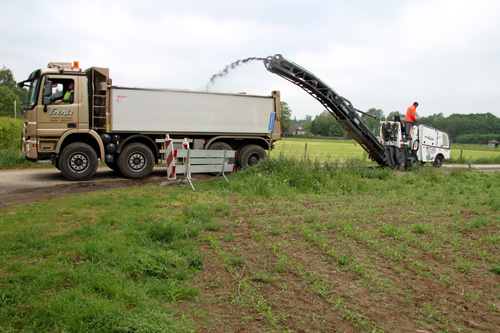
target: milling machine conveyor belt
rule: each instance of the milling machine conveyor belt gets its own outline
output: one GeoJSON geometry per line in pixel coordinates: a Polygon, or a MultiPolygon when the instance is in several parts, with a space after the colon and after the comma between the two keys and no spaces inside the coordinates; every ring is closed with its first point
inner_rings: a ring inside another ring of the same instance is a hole
{"type": "Polygon", "coordinates": [[[372,159],[382,166],[390,166],[394,165],[389,153],[384,145],[381,144],[376,137],[364,123],[359,118],[356,112],[357,111],[348,100],[340,96],[330,87],[313,74],[300,66],[287,60],[282,55],[278,54],[266,58],[264,62],[267,70],[284,78],[300,87],[321,103],[335,118],[341,125],[368,153],[372,159]]]}

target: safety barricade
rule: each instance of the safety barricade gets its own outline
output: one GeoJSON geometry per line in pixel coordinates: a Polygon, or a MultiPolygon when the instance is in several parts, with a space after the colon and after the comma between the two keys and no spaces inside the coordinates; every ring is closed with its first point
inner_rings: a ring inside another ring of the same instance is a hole
{"type": "Polygon", "coordinates": [[[191,180],[191,173],[212,173],[216,174],[213,179],[222,176],[228,182],[226,175],[225,173],[234,172],[236,167],[235,162],[237,152],[232,150],[193,150],[188,148],[187,150],[175,150],[174,156],[178,158],[183,158],[184,164],[175,166],[175,174],[183,174],[183,176],[179,182],[180,185],[184,179],[187,179],[193,190],[195,190],[191,180]]]}
{"type": "Polygon", "coordinates": [[[191,178],[192,173],[211,173],[216,175],[213,179],[222,176],[227,181],[226,173],[234,172],[236,167],[235,163],[237,152],[232,150],[193,150],[189,148],[189,143],[187,139],[181,140],[173,140],[167,135],[165,139],[157,139],[156,142],[163,143],[162,147],[160,151],[162,162],[167,165],[167,176],[170,182],[165,185],[169,185],[177,179],[176,175],[184,175],[176,184],[181,184],[185,178],[187,179],[192,189],[195,190],[191,178]],[[174,143],[181,144],[182,149],[175,149],[174,143]]]}

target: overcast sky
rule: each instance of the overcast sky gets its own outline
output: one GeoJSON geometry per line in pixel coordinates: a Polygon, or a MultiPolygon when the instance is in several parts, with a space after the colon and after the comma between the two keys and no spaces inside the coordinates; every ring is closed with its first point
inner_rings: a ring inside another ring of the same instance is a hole
{"type": "MultiPolygon", "coordinates": [[[[227,0],[139,1],[117,0],[55,1],[3,0],[1,6],[3,14],[0,23],[0,65],[11,69],[17,81],[22,81],[34,70],[46,66],[49,62],[78,60],[83,68],[94,66],[109,67],[114,85],[140,87],[203,90],[212,76],[234,61],[251,57],[266,57],[278,53],[312,72],[361,110],[372,108],[382,109],[386,115],[392,111],[405,112],[407,107],[415,101],[419,102],[418,115],[426,116],[441,112],[446,116],[456,113],[492,113],[500,117],[500,0],[306,0],[255,0],[247,1],[227,0]]],[[[253,61],[238,68],[212,86],[212,91],[270,95],[272,90],[279,90],[298,120],[310,115],[314,117],[324,109],[318,102],[293,84],[267,71],[261,61],[253,61]]]]}

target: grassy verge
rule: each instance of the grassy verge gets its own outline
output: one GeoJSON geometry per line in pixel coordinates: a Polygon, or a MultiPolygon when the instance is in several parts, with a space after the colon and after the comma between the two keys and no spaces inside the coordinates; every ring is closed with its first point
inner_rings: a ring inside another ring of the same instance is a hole
{"type": "Polygon", "coordinates": [[[446,172],[429,167],[420,167],[404,174],[387,169],[361,167],[356,159],[343,165],[277,157],[263,162],[257,167],[231,175],[230,181],[203,182],[196,185],[197,192],[181,187],[145,187],[86,194],[0,210],[0,331],[213,331],[217,330],[280,331],[416,331],[493,331],[500,325],[500,201],[500,173],[484,173],[459,169],[446,172]]]}

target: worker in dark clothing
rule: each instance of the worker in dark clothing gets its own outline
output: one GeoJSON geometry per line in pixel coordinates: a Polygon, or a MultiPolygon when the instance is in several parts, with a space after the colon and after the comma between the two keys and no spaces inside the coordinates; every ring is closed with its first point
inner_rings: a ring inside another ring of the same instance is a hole
{"type": "Polygon", "coordinates": [[[70,82],[68,86],[68,88],[64,95],[62,99],[59,99],[55,101],[55,104],[73,104],[74,100],[74,83],[72,82],[70,82]]]}
{"type": "Polygon", "coordinates": [[[418,102],[414,102],[410,107],[408,107],[406,115],[404,120],[405,124],[405,132],[407,136],[408,140],[409,139],[411,138],[410,133],[410,129],[412,125],[418,122],[418,120],[416,116],[416,109],[419,105],[418,102]]]}

